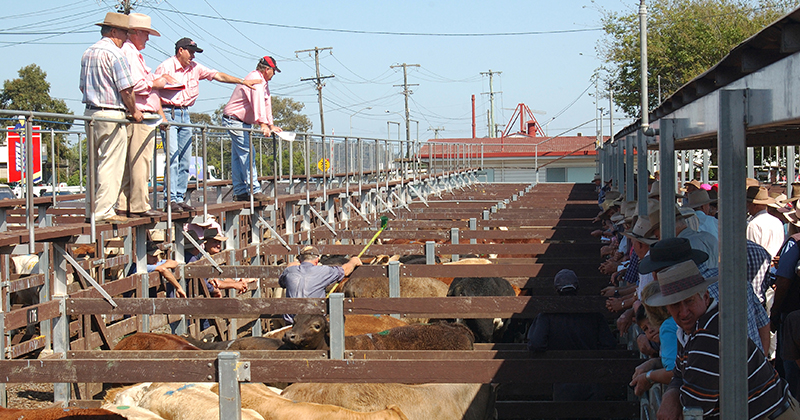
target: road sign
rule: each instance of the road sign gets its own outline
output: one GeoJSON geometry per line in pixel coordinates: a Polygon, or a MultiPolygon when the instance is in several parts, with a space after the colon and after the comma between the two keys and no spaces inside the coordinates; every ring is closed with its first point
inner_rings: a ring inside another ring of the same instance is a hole
{"type": "MultiPolygon", "coordinates": [[[[22,181],[25,170],[26,157],[24,139],[25,141],[25,131],[24,126],[18,124],[14,127],[5,127],[9,130],[17,130],[7,132],[8,157],[8,182],[17,182],[22,181]]],[[[42,182],[41,141],[41,126],[33,126],[32,136],[33,146],[33,174],[32,178],[34,183],[42,182]]]]}
{"type": "Polygon", "coordinates": [[[320,159],[317,166],[320,171],[325,172],[329,170],[330,168],[330,162],[328,159],[324,158],[320,159]]]}

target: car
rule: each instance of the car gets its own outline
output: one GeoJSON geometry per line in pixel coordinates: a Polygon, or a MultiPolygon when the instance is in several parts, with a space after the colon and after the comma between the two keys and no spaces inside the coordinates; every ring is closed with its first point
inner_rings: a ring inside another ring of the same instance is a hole
{"type": "Polygon", "coordinates": [[[0,185],[0,200],[12,199],[16,199],[17,198],[10,186],[6,185],[0,185]]]}

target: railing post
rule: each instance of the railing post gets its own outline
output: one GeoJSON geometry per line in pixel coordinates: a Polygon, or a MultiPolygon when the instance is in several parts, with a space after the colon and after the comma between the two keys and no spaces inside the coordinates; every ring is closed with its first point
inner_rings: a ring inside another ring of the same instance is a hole
{"type": "Polygon", "coordinates": [[[330,318],[330,359],[340,360],[344,359],[344,312],[343,307],[344,293],[332,293],[329,297],[328,301],[330,318]]]}
{"type": "MultiPolygon", "coordinates": [[[[457,228],[451,228],[450,234],[451,238],[451,244],[459,244],[459,229],[457,228]]],[[[451,259],[451,261],[456,262],[454,261],[459,261],[459,255],[457,254],[452,254],[451,259]]]]}
{"type": "Polygon", "coordinates": [[[250,369],[249,362],[239,362],[240,353],[236,352],[220,352],[217,357],[218,363],[219,385],[219,418],[229,420],[241,420],[241,404],[240,381],[250,381],[250,369]]]}
{"type": "Polygon", "coordinates": [[[425,244],[425,250],[426,264],[429,265],[434,265],[435,263],[435,242],[431,241],[427,241],[425,244]]]}

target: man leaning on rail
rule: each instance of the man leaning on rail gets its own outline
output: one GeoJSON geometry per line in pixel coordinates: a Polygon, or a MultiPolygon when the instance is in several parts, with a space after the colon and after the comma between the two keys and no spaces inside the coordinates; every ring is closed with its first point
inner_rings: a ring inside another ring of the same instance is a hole
{"type": "MultiPolygon", "coordinates": [[[[132,120],[138,123],[143,120],[143,114],[136,107],[133,89],[134,84],[128,63],[122,53],[121,47],[128,37],[128,15],[108,12],[103,22],[97,24],[101,29],[102,39],[87,49],[82,56],[79,88],[83,94],[82,101],[86,106],[84,116],[115,119],[125,119],[127,110],[132,120]]],[[[94,141],[97,165],[96,171],[97,185],[94,200],[94,216],[96,221],[121,222],[128,220],[125,216],[118,216],[115,212],[115,206],[120,192],[123,174],[120,169],[125,164],[127,152],[127,130],[124,124],[100,121],[94,121],[92,133],[94,141]]]]}
{"type": "Polygon", "coordinates": [[[232,187],[235,201],[250,201],[251,182],[253,201],[265,201],[269,198],[262,193],[255,165],[250,172],[250,152],[251,132],[242,130],[250,128],[254,125],[259,125],[263,135],[268,136],[283,130],[274,124],[269,86],[269,82],[276,72],[280,72],[274,59],[269,56],[264,56],[257,64],[256,69],[245,77],[245,81],[253,81],[257,83],[251,90],[240,85],[235,88],[223,111],[223,125],[230,128],[228,132],[232,140],[231,155],[232,187]]]}
{"type": "MultiPolygon", "coordinates": [[[[658,415],[659,420],[682,419],[682,407],[702,409],[704,418],[723,418],[719,407],[720,375],[719,309],[717,300],[710,297],[707,287],[717,281],[716,277],[704,279],[694,261],[689,260],[670,265],[654,274],[661,290],[645,300],[645,304],[656,307],[665,306],[677,325],[678,350],[672,380],[663,396],[658,415]]],[[[760,347],[748,337],[748,393],[748,418],[776,420],[800,419],[800,409],[797,401],[789,392],[787,384],[766,359],[760,347]]]]}

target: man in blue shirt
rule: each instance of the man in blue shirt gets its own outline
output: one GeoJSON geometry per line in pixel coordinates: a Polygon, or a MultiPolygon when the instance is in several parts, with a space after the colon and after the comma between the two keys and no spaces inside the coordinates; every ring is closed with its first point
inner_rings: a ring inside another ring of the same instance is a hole
{"type": "MultiPolygon", "coordinates": [[[[319,265],[320,253],[315,246],[306,246],[300,252],[296,261],[289,263],[279,278],[279,285],[286,289],[286,297],[293,298],[324,298],[326,286],[340,281],[352,273],[354,269],[362,264],[361,260],[356,257],[351,258],[348,262],[341,266],[327,266],[319,265]]],[[[289,324],[293,323],[293,316],[285,313],[284,318],[289,324]]]]}

